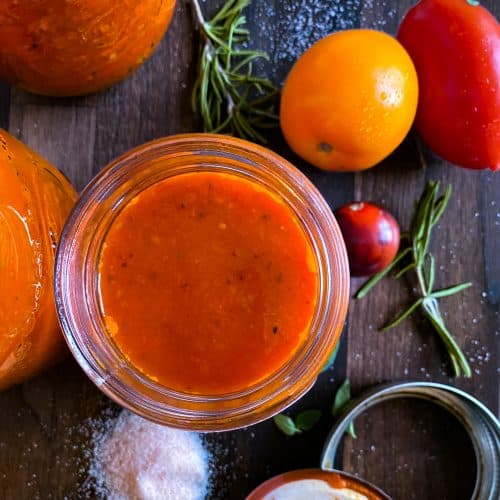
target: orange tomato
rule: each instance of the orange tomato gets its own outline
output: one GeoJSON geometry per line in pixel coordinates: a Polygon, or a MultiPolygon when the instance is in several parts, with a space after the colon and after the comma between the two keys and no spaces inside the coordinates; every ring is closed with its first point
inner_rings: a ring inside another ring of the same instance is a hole
{"type": "Polygon", "coordinates": [[[408,54],[396,39],[382,32],[363,29],[340,31],[321,39],[303,54],[294,65],[285,83],[282,94],[280,118],[282,131],[290,147],[300,156],[315,166],[327,170],[350,171],[370,168],[388,156],[405,138],[414,120],[418,98],[418,83],[415,68],[408,54]]]}

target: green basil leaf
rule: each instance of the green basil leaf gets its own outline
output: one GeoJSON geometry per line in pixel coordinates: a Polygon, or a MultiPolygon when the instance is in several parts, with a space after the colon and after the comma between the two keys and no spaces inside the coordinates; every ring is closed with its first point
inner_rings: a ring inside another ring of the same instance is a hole
{"type": "Polygon", "coordinates": [[[338,343],[337,345],[330,356],[327,362],[321,371],[321,373],[325,372],[326,371],[333,366],[337,356],[339,348],[339,347],[338,343]]]}
{"type": "Polygon", "coordinates": [[[322,412],[320,410],[313,409],[307,410],[299,413],[295,420],[295,424],[298,429],[302,431],[308,431],[313,428],[322,416],[322,412]]]}
{"type": "Polygon", "coordinates": [[[346,429],[346,433],[350,435],[353,439],[357,439],[357,437],[354,426],[354,422],[352,420],[349,424],[348,428],[346,429]]]}
{"type": "Polygon", "coordinates": [[[279,414],[273,417],[274,422],[278,429],[288,436],[292,436],[302,431],[298,428],[297,428],[293,420],[289,417],[283,414],[279,414]]]}
{"type": "MultiPolygon", "coordinates": [[[[332,408],[332,414],[334,417],[338,415],[349,402],[351,398],[351,393],[350,382],[347,378],[340,387],[337,392],[335,398],[332,408]]],[[[357,438],[357,436],[354,427],[354,423],[352,420],[345,432],[355,439],[357,438]]]]}
{"type": "Polygon", "coordinates": [[[349,402],[351,398],[350,382],[347,378],[339,388],[336,393],[334,401],[332,408],[332,415],[337,416],[348,402],[349,402]]]}

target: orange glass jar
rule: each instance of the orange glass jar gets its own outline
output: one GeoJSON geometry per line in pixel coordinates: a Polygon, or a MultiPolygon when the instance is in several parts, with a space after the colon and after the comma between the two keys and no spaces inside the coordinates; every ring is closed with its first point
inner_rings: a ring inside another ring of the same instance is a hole
{"type": "Polygon", "coordinates": [[[63,338],[58,325],[52,285],[55,251],[64,222],[76,199],[76,193],[62,174],[54,167],[6,132],[0,129],[0,390],[25,380],[59,359],[65,351],[63,338]]]}
{"type": "Polygon", "coordinates": [[[262,484],[247,496],[245,500],[282,500],[286,498],[308,498],[312,499],[319,498],[367,500],[390,500],[389,496],[373,485],[356,477],[342,471],[315,469],[304,469],[284,473],[268,480],[262,484]]]}
{"type": "Polygon", "coordinates": [[[35,93],[54,96],[69,96],[87,94],[110,86],[127,76],[150,56],[162,38],[171,20],[176,0],[1,0],[0,5],[0,78],[35,93]]]}
{"type": "Polygon", "coordinates": [[[72,353],[93,382],[115,401],[146,418],[176,427],[206,431],[231,429],[259,422],[293,403],[310,388],[336,346],[346,317],[349,289],[347,256],[341,233],[325,200],[305,176],[277,154],[247,141],[209,133],[168,137],[137,148],[108,166],[84,190],[63,231],[56,261],[55,292],[61,324],[72,353]]]}

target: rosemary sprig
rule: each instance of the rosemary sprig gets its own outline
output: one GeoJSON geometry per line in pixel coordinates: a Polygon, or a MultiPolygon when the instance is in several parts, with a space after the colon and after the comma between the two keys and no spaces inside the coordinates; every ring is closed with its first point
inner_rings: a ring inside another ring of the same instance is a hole
{"type": "Polygon", "coordinates": [[[409,232],[405,235],[403,240],[407,243],[399,252],[389,267],[369,279],[358,291],[355,296],[359,299],[365,296],[371,288],[390,272],[398,270],[394,276],[398,279],[410,271],[415,272],[419,287],[420,295],[412,305],[383,327],[382,332],[397,325],[420,307],[440,337],[446,348],[453,368],[454,376],[471,377],[471,370],[466,358],[445,324],[439,308],[438,299],[452,295],[462,291],[471,286],[471,283],[464,283],[438,290],[434,290],[435,272],[435,259],[428,249],[430,242],[432,230],[441,217],[447,205],[451,195],[451,186],[448,186],[443,194],[439,196],[440,183],[436,181],[429,181],[426,186],[420,199],[416,204],[415,211],[409,232]]]}
{"type": "Polygon", "coordinates": [[[198,69],[198,76],[193,89],[192,98],[192,109],[201,115],[205,132],[226,133],[262,143],[267,142],[261,130],[276,127],[279,122],[274,106],[278,90],[268,79],[253,75],[253,63],[260,58],[268,59],[268,55],[262,51],[243,48],[249,39],[249,31],[243,27],[247,20],[242,13],[249,3],[249,0],[228,0],[214,17],[209,21],[205,20],[198,0],[190,0],[193,7],[195,20],[200,30],[202,41],[198,69]]]}

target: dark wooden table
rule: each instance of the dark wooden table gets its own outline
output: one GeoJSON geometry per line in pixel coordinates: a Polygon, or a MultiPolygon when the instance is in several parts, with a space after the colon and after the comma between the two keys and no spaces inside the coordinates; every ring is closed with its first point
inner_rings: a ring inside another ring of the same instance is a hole
{"type": "MultiPolygon", "coordinates": [[[[429,326],[416,315],[389,333],[379,333],[376,328],[410,300],[405,285],[387,279],[363,301],[352,302],[335,367],[322,374],[315,386],[290,412],[312,407],[321,408],[325,416],[310,433],[287,439],[270,421],[235,432],[206,436],[214,452],[213,498],[240,499],[261,482],[274,475],[292,469],[317,466],[324,439],[333,420],[329,411],[336,388],[347,377],[351,378],[354,394],[382,381],[414,379],[450,382],[472,393],[498,412],[498,308],[500,300],[500,175],[454,168],[426,152],[428,167],[420,168],[414,145],[408,140],[384,163],[368,172],[351,175],[322,172],[309,167],[293,155],[278,137],[270,146],[290,159],[314,181],[333,208],[351,200],[371,200],[387,207],[405,227],[408,223],[414,198],[419,195],[427,178],[453,184],[454,194],[432,246],[439,265],[438,286],[470,279],[474,286],[459,296],[443,300],[442,307],[449,326],[468,355],[474,373],[471,379],[452,380],[443,348],[429,326]]],[[[184,0],[178,0],[177,11],[169,32],[154,57],[129,79],[105,92],[85,98],[60,100],[36,97],[5,86],[0,86],[0,124],[62,169],[80,190],[107,162],[138,144],[169,134],[199,130],[199,124],[190,109],[190,95],[195,69],[197,36],[193,31],[190,12],[184,0]]],[[[77,498],[89,496],[81,489],[86,477],[89,436],[87,419],[98,417],[109,404],[71,359],[44,375],[0,395],[0,499],[77,498]]],[[[356,422],[358,440],[346,439],[339,465],[377,483],[397,499],[469,499],[475,472],[468,439],[454,420],[428,404],[404,401],[375,408],[356,422]]],[[[412,0],[254,0],[247,11],[254,44],[270,52],[271,62],[265,69],[279,84],[298,53],[319,37],[336,29],[365,26],[393,33],[412,0]]],[[[222,2],[207,0],[202,6],[211,15],[222,2]]],[[[482,0],[498,17],[500,5],[497,0],[482,0]]]]}

